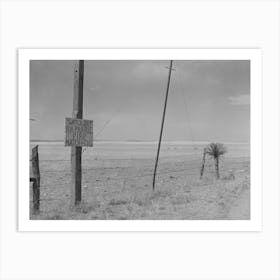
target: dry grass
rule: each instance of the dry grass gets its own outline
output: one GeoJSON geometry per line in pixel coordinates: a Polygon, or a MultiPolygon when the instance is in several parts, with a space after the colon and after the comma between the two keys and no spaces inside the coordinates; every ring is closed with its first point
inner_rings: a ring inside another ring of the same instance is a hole
{"type": "Polygon", "coordinates": [[[137,219],[141,220],[150,219],[173,220],[192,219],[199,220],[250,219],[249,205],[238,205],[239,201],[248,204],[250,200],[250,190],[249,163],[248,159],[240,161],[233,160],[224,163],[224,167],[221,171],[221,179],[216,181],[213,167],[208,166],[208,170],[202,180],[199,179],[199,169],[189,167],[198,166],[199,162],[194,159],[192,162],[171,158],[162,162],[157,179],[156,192],[152,192],[151,181],[151,166],[152,160],[147,159],[124,161],[96,160],[94,168],[85,167],[83,175],[83,202],[74,209],[70,209],[69,167],[65,165],[52,166],[53,172],[44,172],[45,167],[41,168],[42,172],[41,211],[39,215],[31,215],[31,219],[84,219],[93,220],[97,219],[108,220],[137,219]],[[245,200],[241,200],[242,196],[246,196],[245,200]],[[232,214],[231,208],[236,212],[232,214]],[[235,210],[241,208],[240,212],[235,210]]]}
{"type": "Polygon", "coordinates": [[[248,147],[235,145],[229,147],[229,152],[221,161],[220,180],[215,179],[214,160],[206,161],[204,178],[200,181],[199,176],[203,146],[179,145],[163,145],[162,147],[156,184],[156,191],[152,192],[152,174],[156,149],[154,145],[131,144],[125,145],[101,143],[83,153],[83,201],[78,207],[70,208],[70,183],[71,177],[69,155],[69,149],[60,144],[56,145],[39,145],[41,180],[41,211],[39,215],[30,215],[31,219],[157,219],[250,219],[250,164],[248,147]]]}

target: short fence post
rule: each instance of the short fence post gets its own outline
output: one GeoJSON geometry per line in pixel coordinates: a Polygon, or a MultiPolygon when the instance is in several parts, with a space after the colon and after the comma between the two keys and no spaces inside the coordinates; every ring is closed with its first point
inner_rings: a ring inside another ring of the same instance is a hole
{"type": "Polygon", "coordinates": [[[34,178],[33,183],[33,212],[34,214],[38,214],[40,210],[40,179],[39,160],[38,149],[38,145],[36,145],[32,150],[32,169],[34,178]]]}
{"type": "Polygon", "coordinates": [[[202,164],[200,172],[200,179],[202,179],[204,171],[205,164],[206,150],[205,148],[203,151],[203,155],[202,164]]]}

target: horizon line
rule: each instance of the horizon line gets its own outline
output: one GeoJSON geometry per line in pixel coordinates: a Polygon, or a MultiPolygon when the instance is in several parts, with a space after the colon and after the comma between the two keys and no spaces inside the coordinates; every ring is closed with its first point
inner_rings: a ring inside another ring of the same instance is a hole
{"type": "MultiPolygon", "coordinates": [[[[243,141],[218,141],[200,140],[166,140],[161,142],[180,142],[199,143],[211,143],[215,142],[216,143],[221,143],[219,142],[230,144],[230,143],[245,144],[250,144],[250,140],[249,142],[243,141]]],[[[127,139],[122,140],[120,139],[116,140],[112,139],[97,139],[92,142],[158,142],[158,140],[145,140],[127,139]]],[[[63,142],[66,140],[56,139],[30,139],[29,142],[63,142]]]]}

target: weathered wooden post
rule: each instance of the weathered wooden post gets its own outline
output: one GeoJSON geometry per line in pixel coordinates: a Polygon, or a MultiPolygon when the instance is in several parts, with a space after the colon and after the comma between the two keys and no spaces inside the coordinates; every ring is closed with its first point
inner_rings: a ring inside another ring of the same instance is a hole
{"type": "Polygon", "coordinates": [[[40,179],[39,160],[38,149],[38,145],[36,145],[32,150],[32,166],[33,178],[29,179],[33,182],[33,212],[34,214],[38,214],[40,210],[40,179]]]}
{"type": "Polygon", "coordinates": [[[206,149],[204,148],[203,152],[203,156],[201,169],[200,172],[200,179],[202,179],[204,171],[205,163],[206,153],[206,149]]]}
{"type": "Polygon", "coordinates": [[[76,206],[81,202],[82,198],[82,191],[81,187],[82,181],[82,146],[93,146],[93,121],[89,120],[83,120],[83,90],[84,68],[84,60],[79,60],[75,62],[74,71],[74,86],[73,109],[72,118],[66,118],[65,127],[65,146],[71,146],[71,171],[72,175],[71,188],[71,206],[76,206]]]}
{"type": "Polygon", "coordinates": [[[166,92],[164,105],[162,119],[160,133],[159,139],[157,152],[155,164],[153,176],[153,181],[152,186],[153,192],[155,189],[155,182],[157,169],[161,144],[163,130],[165,118],[167,104],[168,98],[169,90],[171,75],[171,71],[175,69],[172,69],[173,61],[174,60],[170,60],[169,72],[168,76],[166,92]]]}
{"type": "MultiPolygon", "coordinates": [[[[81,192],[82,172],[82,147],[78,146],[71,146],[71,161],[72,177],[71,200],[71,205],[77,205],[81,200],[82,196],[81,192]]],[[[74,71],[74,84],[73,107],[73,111],[72,118],[83,119],[83,88],[84,66],[84,60],[80,60],[75,62],[74,71]]]]}

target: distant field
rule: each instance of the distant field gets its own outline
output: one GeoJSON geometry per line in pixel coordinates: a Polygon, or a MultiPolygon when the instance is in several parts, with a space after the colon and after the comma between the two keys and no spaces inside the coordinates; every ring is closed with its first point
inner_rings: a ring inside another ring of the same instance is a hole
{"type": "MultiPolygon", "coordinates": [[[[156,191],[152,192],[152,175],[157,147],[154,143],[130,142],[94,142],[94,147],[85,149],[83,153],[83,181],[82,185],[83,203],[74,211],[69,209],[71,172],[70,171],[70,148],[58,142],[54,143],[32,142],[30,148],[37,144],[39,145],[39,151],[41,178],[41,213],[35,216],[31,214],[30,219],[144,219],[194,219],[201,220],[222,219],[250,219],[250,150],[248,144],[226,144],[229,152],[221,159],[221,180],[215,180],[214,163],[212,159],[207,158],[204,178],[200,181],[199,176],[203,148],[206,144],[198,143],[163,143],[159,162],[156,191]]],[[[30,206],[32,206],[32,193],[30,193],[30,206]]]]}

